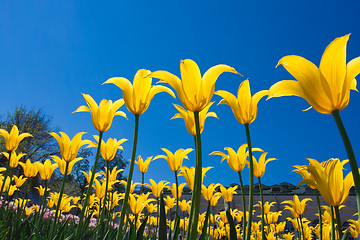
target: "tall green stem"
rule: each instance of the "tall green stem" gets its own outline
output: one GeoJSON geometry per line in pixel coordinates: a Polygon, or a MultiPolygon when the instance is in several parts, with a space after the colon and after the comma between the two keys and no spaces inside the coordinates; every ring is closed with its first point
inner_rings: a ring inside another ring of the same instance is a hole
{"type": "Polygon", "coordinates": [[[101,216],[101,221],[103,221],[104,220],[107,209],[106,210],[107,195],[108,191],[109,177],[109,161],[106,161],[107,168],[106,169],[106,178],[105,193],[103,205],[101,216]]]}
{"type": "Polygon", "coordinates": [[[334,210],[332,206],[330,206],[331,222],[331,240],[335,240],[336,239],[335,236],[335,223],[334,210]]]}
{"type": "Polygon", "coordinates": [[[252,153],[251,140],[250,135],[249,124],[244,124],[246,132],[248,146],[249,156],[250,176],[249,198],[248,214],[249,214],[246,231],[246,240],[250,240],[251,233],[252,215],[253,209],[253,205],[254,185],[254,179],[253,168],[252,153]]]}
{"type": "Polygon", "coordinates": [[[176,189],[176,213],[175,217],[178,216],[178,209],[179,205],[178,207],[179,203],[178,205],[179,202],[178,183],[177,171],[173,172],[175,173],[175,177],[176,189]]]}
{"type": "Polygon", "coordinates": [[[63,178],[62,184],[56,208],[54,219],[51,230],[51,238],[53,238],[53,236],[56,225],[58,214],[58,213],[60,206],[64,189],[66,180],[66,178],[68,171],[69,162],[66,162],[65,168],[65,172],[63,178]]]}
{"type": "Polygon", "coordinates": [[[339,239],[342,239],[342,226],[340,214],[339,210],[339,206],[334,206],[335,214],[336,214],[337,228],[339,236],[339,239]]]}
{"type": "MultiPolygon", "coordinates": [[[[332,113],[342,138],[348,157],[350,164],[353,177],[355,186],[357,205],[358,211],[360,214],[360,177],[359,173],[358,166],[353,149],[345,128],[342,121],[338,110],[334,110],[332,113]]],[[[360,220],[360,215],[359,213],[358,219],[360,220]]]]}
{"type": "Polygon", "coordinates": [[[243,234],[247,233],[246,232],[246,204],[245,199],[244,188],[242,179],[241,172],[238,172],[239,179],[240,183],[242,198],[242,208],[244,216],[243,219],[243,234]]]}
{"type": "Polygon", "coordinates": [[[142,180],[140,194],[144,193],[143,192],[144,180],[144,173],[142,173],[142,180]]]}
{"type": "Polygon", "coordinates": [[[196,129],[195,144],[195,167],[194,184],[192,194],[192,201],[189,220],[189,226],[187,234],[187,239],[191,240],[195,240],[197,236],[197,230],[198,220],[200,208],[201,190],[202,178],[202,159],[201,138],[200,129],[199,116],[199,112],[194,112],[195,125],[196,129]]]}
{"type": "Polygon", "coordinates": [[[320,202],[319,191],[317,190],[315,190],[317,199],[318,212],[319,216],[319,221],[320,235],[319,240],[322,240],[323,236],[323,230],[322,215],[321,206],[320,202]]]}
{"type": "Polygon", "coordinates": [[[138,134],[139,120],[139,115],[134,115],[135,117],[134,135],[133,142],[132,154],[131,159],[129,173],[128,175],[126,187],[125,194],[122,206],[122,210],[121,212],[119,226],[118,230],[117,239],[120,239],[122,235],[122,230],[124,223],[125,215],[128,203],[128,201],[130,190],[132,178],[134,167],[136,153],[137,143],[138,134]]]}
{"type": "Polygon", "coordinates": [[[302,216],[300,214],[299,218],[300,224],[300,229],[303,240],[305,240],[305,235],[304,231],[303,224],[302,216]]]}
{"type": "Polygon", "coordinates": [[[259,186],[261,202],[261,227],[262,235],[262,239],[266,239],[265,232],[265,225],[264,208],[264,203],[262,189],[261,179],[262,178],[258,177],[259,186]]]}
{"type": "Polygon", "coordinates": [[[88,187],[87,191],[80,216],[79,223],[77,228],[77,232],[76,237],[75,239],[79,239],[80,236],[79,236],[82,230],[82,225],[84,216],[87,208],[90,195],[91,195],[93,183],[94,181],[96,169],[97,167],[100,154],[100,149],[102,140],[103,132],[99,132],[99,138],[97,150],[94,163],[92,170],[91,176],[88,187]]]}

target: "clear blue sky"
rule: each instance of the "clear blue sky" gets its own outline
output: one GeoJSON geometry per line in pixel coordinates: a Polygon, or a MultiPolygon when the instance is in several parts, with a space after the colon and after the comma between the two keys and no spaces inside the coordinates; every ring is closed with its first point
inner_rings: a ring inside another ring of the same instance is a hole
{"type": "MultiPolygon", "coordinates": [[[[294,78],[281,67],[274,69],[280,57],[293,54],[303,56],[318,65],[325,47],[335,38],[351,33],[347,53],[348,61],[360,55],[359,1],[272,1],[210,1],[136,1],[85,1],[0,1],[0,74],[2,93],[0,104],[0,114],[4,115],[18,106],[24,105],[28,108],[40,108],[53,117],[54,125],[71,136],[80,131],[89,132],[83,137],[91,139],[95,133],[88,113],[71,114],[78,106],[86,104],[80,93],[90,94],[98,103],[102,98],[116,100],[122,96],[121,90],[114,85],[100,85],[110,77],[121,76],[131,80],[138,69],[166,70],[180,76],[180,60],[190,58],[197,62],[202,73],[214,65],[224,63],[236,68],[244,77],[228,73],[221,74],[216,84],[216,90],[224,89],[235,94],[240,83],[249,77],[252,93],[268,88],[277,81],[294,78]]],[[[307,165],[306,157],[324,161],[332,157],[347,158],[344,147],[332,116],[323,115],[313,110],[301,112],[309,106],[304,99],[294,97],[284,97],[260,102],[257,120],[250,125],[253,146],[262,148],[279,161],[269,163],[262,181],[268,186],[286,181],[297,185],[301,178],[292,172],[294,164],[307,165]]],[[[177,112],[172,103],[181,104],[167,94],[161,93],[154,97],[147,112],[140,117],[138,153],[144,157],[163,154],[160,148],[166,147],[173,152],[179,148],[194,148],[193,136],[189,135],[181,119],[169,120],[177,112]]],[[[220,156],[208,156],[212,151],[221,150],[228,146],[236,149],[246,141],[244,127],[235,120],[230,107],[224,105],[214,106],[210,109],[216,112],[220,119],[208,118],[202,137],[203,151],[203,165],[216,167],[207,173],[205,184],[220,182],[225,185],[238,182],[237,174],[231,170],[225,162],[220,164],[220,156]]],[[[357,156],[360,160],[360,94],[352,91],[349,105],[341,114],[357,156]]],[[[111,128],[104,137],[128,138],[123,156],[130,159],[133,134],[134,117],[124,107],[122,110],[128,113],[129,120],[117,116],[111,128]]],[[[159,159],[151,163],[146,179],[174,181],[173,175],[165,160],[159,159]]],[[[190,153],[190,161],[184,161],[187,166],[194,165],[194,153],[190,153]]],[[[134,181],[141,181],[141,174],[135,169],[134,181]]],[[[248,168],[243,171],[244,182],[248,184],[248,168]]],[[[215,95],[212,101],[219,102],[220,98],[215,95]]]]}

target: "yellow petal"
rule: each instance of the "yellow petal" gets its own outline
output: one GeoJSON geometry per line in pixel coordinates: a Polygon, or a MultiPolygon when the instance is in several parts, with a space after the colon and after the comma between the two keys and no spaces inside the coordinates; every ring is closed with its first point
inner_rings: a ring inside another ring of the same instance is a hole
{"type": "MultiPolygon", "coordinates": [[[[346,74],[346,45],[350,35],[345,35],[345,36],[337,38],[328,45],[323,54],[319,68],[322,74],[325,78],[329,85],[331,90],[332,88],[336,92],[342,92],[343,84],[345,80],[346,74]]],[[[340,96],[332,96],[335,98],[340,96]]]]}
{"type": "Polygon", "coordinates": [[[190,59],[185,59],[187,60],[182,60],[180,64],[180,68],[182,81],[182,86],[188,100],[193,103],[197,103],[202,100],[198,98],[202,97],[202,80],[200,70],[198,66],[194,61],[190,59]],[[201,92],[201,96],[199,96],[200,91],[201,92]]]}
{"type": "Polygon", "coordinates": [[[81,112],[90,112],[90,109],[86,106],[83,105],[79,107],[72,113],[81,112]]]}
{"type": "Polygon", "coordinates": [[[350,89],[355,90],[357,91],[356,86],[357,85],[355,77],[360,73],[360,57],[358,57],[350,61],[347,65],[347,78],[351,81],[350,85],[350,89]]]}
{"type": "Polygon", "coordinates": [[[243,76],[237,72],[234,68],[227,65],[221,64],[218,65],[214,66],[207,70],[203,76],[203,84],[204,84],[203,88],[203,92],[206,93],[213,91],[214,86],[216,81],[220,74],[224,73],[225,72],[229,72],[233,73],[238,74],[241,76],[243,76]]]}

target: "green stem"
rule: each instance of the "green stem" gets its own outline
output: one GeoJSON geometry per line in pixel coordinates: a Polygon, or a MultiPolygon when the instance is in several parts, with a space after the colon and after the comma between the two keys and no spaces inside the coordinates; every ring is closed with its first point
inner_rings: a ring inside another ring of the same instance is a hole
{"type": "Polygon", "coordinates": [[[175,217],[178,216],[178,209],[179,205],[178,207],[179,199],[178,186],[178,182],[177,171],[174,172],[175,174],[176,190],[176,213],[175,217]]]}
{"type": "Polygon", "coordinates": [[[262,189],[261,179],[262,178],[258,177],[259,186],[261,202],[261,227],[262,235],[262,239],[266,239],[265,232],[265,225],[264,208],[264,203],[262,189]]]}
{"type": "Polygon", "coordinates": [[[156,225],[155,232],[155,236],[157,236],[158,229],[159,225],[159,220],[160,210],[159,197],[157,197],[157,216],[156,225]]]}
{"type": "Polygon", "coordinates": [[[5,200],[2,196],[2,195],[4,188],[5,184],[8,174],[8,173],[10,170],[10,165],[9,165],[11,157],[11,151],[8,151],[9,155],[9,158],[6,165],[7,165],[6,168],[6,172],[5,170],[3,181],[1,185],[0,192],[0,197],[2,202],[0,210],[1,208],[2,210],[5,204],[5,200]]]}
{"type": "Polygon", "coordinates": [[[246,204],[245,199],[244,188],[242,179],[241,172],[238,172],[239,179],[240,183],[242,198],[242,208],[244,216],[243,219],[243,234],[247,233],[246,232],[246,204]]]}
{"type": "Polygon", "coordinates": [[[298,223],[298,240],[301,240],[302,235],[301,226],[300,220],[301,222],[300,218],[296,218],[298,223]]]}
{"type": "Polygon", "coordinates": [[[330,206],[331,222],[331,227],[332,225],[331,230],[331,240],[335,240],[335,223],[334,210],[332,206],[330,206]]]}
{"type": "Polygon", "coordinates": [[[249,214],[248,218],[246,230],[246,240],[250,240],[251,232],[252,215],[253,209],[253,205],[254,185],[254,181],[253,168],[252,153],[251,140],[250,135],[249,124],[244,124],[246,132],[248,146],[249,156],[250,177],[249,197],[248,216],[249,214]]]}
{"type": "Polygon", "coordinates": [[[322,216],[321,206],[320,202],[319,191],[317,190],[315,190],[317,199],[318,212],[319,216],[319,223],[320,233],[319,240],[322,240],[323,236],[323,231],[322,216]]]}
{"type": "Polygon", "coordinates": [[[76,239],[79,239],[79,235],[82,230],[82,226],[83,220],[87,206],[88,206],[89,197],[90,197],[92,191],[92,187],[94,180],[96,169],[97,167],[100,154],[100,149],[102,140],[103,132],[99,132],[99,138],[97,152],[96,151],[95,161],[92,170],[91,176],[88,187],[84,202],[83,201],[83,206],[80,217],[79,222],[77,229],[76,239]]]}
{"type": "Polygon", "coordinates": [[[56,207],[56,209],[54,219],[51,230],[51,238],[53,238],[54,231],[55,229],[58,216],[58,213],[60,206],[62,198],[62,197],[64,190],[66,179],[67,173],[68,175],[68,170],[69,162],[66,162],[65,168],[65,172],[63,178],[63,179],[59,196],[58,201],[56,207]]]}
{"type": "MultiPolygon", "coordinates": [[[[348,157],[350,164],[355,186],[357,205],[358,211],[360,214],[360,177],[359,173],[358,166],[353,149],[345,128],[342,121],[338,110],[334,110],[332,113],[342,138],[348,157]]],[[[360,215],[359,213],[358,219],[360,220],[360,215]]]]}
{"type": "Polygon", "coordinates": [[[128,175],[126,187],[125,194],[122,206],[122,210],[121,212],[119,226],[118,230],[117,239],[120,239],[122,235],[122,230],[124,223],[125,215],[127,207],[131,184],[134,167],[136,153],[137,143],[138,133],[139,119],[139,115],[135,115],[135,122],[134,133],[133,144],[131,160],[130,164],[129,175],[128,175]]]}
{"type": "Polygon", "coordinates": [[[339,210],[339,206],[334,206],[335,214],[336,214],[337,228],[339,236],[338,240],[339,239],[342,239],[342,226],[340,214],[339,210]]]}
{"type": "Polygon", "coordinates": [[[201,191],[202,177],[202,158],[201,139],[200,128],[199,117],[199,113],[197,110],[194,114],[196,132],[195,141],[195,167],[194,184],[192,194],[192,201],[189,222],[189,226],[187,234],[187,239],[191,240],[195,240],[197,236],[197,232],[198,220],[200,208],[201,191]]]}
{"type": "Polygon", "coordinates": [[[106,211],[107,211],[106,206],[107,201],[108,185],[109,179],[108,181],[109,177],[109,161],[106,161],[106,167],[107,165],[106,172],[106,177],[105,194],[104,199],[103,206],[101,214],[101,223],[104,220],[106,211]]]}
{"type": "Polygon", "coordinates": [[[299,218],[300,224],[300,228],[302,229],[300,229],[302,236],[303,240],[305,240],[305,235],[303,225],[302,217],[301,214],[299,218]]]}
{"type": "Polygon", "coordinates": [[[142,181],[140,193],[141,195],[143,193],[144,179],[144,173],[142,173],[142,181]]]}

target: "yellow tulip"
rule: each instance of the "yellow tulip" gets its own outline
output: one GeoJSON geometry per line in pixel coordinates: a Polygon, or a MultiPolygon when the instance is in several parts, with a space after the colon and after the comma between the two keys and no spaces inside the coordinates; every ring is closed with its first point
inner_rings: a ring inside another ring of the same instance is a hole
{"type": "Polygon", "coordinates": [[[124,103],[124,99],[120,99],[114,102],[114,103],[110,100],[106,100],[104,99],[100,102],[99,107],[97,104],[91,96],[87,94],[82,94],[87,103],[88,107],[84,105],[81,106],[76,110],[72,113],[79,112],[89,112],[91,113],[93,125],[96,130],[100,132],[104,132],[108,130],[111,126],[114,116],[118,115],[126,118],[126,114],[125,113],[121,111],[117,111],[124,103]]]}
{"type": "Polygon", "coordinates": [[[15,182],[16,187],[19,188],[24,184],[27,179],[28,178],[22,178],[25,176],[21,175],[22,176],[18,177],[15,175],[14,174],[13,179],[15,182]]]}
{"type": "Polygon", "coordinates": [[[217,91],[215,94],[223,98],[218,104],[226,104],[230,106],[238,122],[242,124],[249,124],[253,122],[256,118],[258,109],[257,105],[261,98],[268,95],[269,90],[263,90],[256,93],[251,97],[250,85],[248,80],[244,80],[240,85],[238,90],[237,97],[229,92],[222,90],[217,91]]]}
{"type": "Polygon", "coordinates": [[[267,153],[268,152],[263,152],[259,159],[259,162],[256,161],[255,157],[253,157],[253,158],[254,176],[260,178],[264,175],[266,166],[268,162],[273,161],[278,159],[274,158],[270,158],[266,160],[265,161],[267,153]]]}
{"type": "MultiPolygon", "coordinates": [[[[270,213],[270,210],[272,206],[274,206],[275,203],[276,205],[276,202],[271,202],[270,204],[267,200],[264,204],[264,213],[265,215],[270,213]]],[[[253,206],[261,207],[262,203],[263,202],[259,201],[259,202],[260,203],[253,206]]]]}
{"type": "Polygon", "coordinates": [[[15,151],[11,151],[11,157],[10,154],[6,152],[2,152],[2,153],[8,160],[10,156],[9,165],[12,168],[16,168],[18,166],[19,162],[19,161],[22,157],[26,155],[27,154],[21,153],[20,153],[17,155],[15,151]]]}
{"type": "MultiPolygon", "coordinates": [[[[115,156],[118,149],[124,150],[122,146],[119,146],[126,141],[128,140],[124,138],[119,140],[119,141],[115,138],[109,138],[105,144],[105,140],[101,140],[100,151],[102,158],[106,161],[111,161],[115,156]]],[[[87,147],[98,147],[99,137],[98,135],[93,135],[94,138],[97,142],[98,143],[90,142],[87,147]]]]}
{"type": "Polygon", "coordinates": [[[164,201],[166,205],[169,209],[172,209],[174,207],[175,203],[175,201],[176,199],[172,197],[168,196],[167,195],[164,199],[164,201]]]}
{"type": "Polygon", "coordinates": [[[7,194],[10,196],[12,196],[16,190],[19,190],[16,185],[12,185],[8,188],[7,192],[8,190],[7,194]]]}
{"type": "MultiPolygon", "coordinates": [[[[296,165],[294,166],[296,169],[292,171],[295,172],[299,174],[304,178],[302,179],[309,179],[310,181],[314,181],[315,183],[315,180],[313,176],[306,168],[306,166],[300,166],[296,165]]],[[[316,189],[316,187],[310,184],[306,184],[309,185],[307,186],[313,189],[316,189]]]]}
{"type": "Polygon", "coordinates": [[[211,200],[215,194],[216,195],[220,193],[215,193],[214,195],[214,193],[217,187],[221,185],[219,184],[212,184],[214,183],[211,184],[207,187],[206,188],[203,184],[202,187],[201,191],[203,198],[204,196],[205,201],[211,201],[211,200]]]}
{"type": "MultiPolygon", "coordinates": [[[[57,156],[52,156],[54,161],[58,164],[59,169],[62,175],[64,175],[65,174],[66,162],[65,160],[60,158],[57,156]]],[[[68,176],[70,174],[75,163],[82,159],[83,158],[76,158],[70,162],[69,163],[67,173],[68,176]]]]}
{"type": "Polygon", "coordinates": [[[172,152],[165,148],[160,148],[166,153],[166,157],[165,155],[159,155],[154,158],[155,159],[161,158],[166,159],[170,168],[173,172],[178,172],[182,166],[183,160],[184,159],[188,159],[187,153],[188,155],[194,149],[189,148],[185,150],[183,149],[179,149],[173,154],[172,152]]]}
{"type": "Polygon", "coordinates": [[[178,95],[180,100],[185,108],[190,111],[195,112],[199,112],[203,110],[209,103],[214,93],[216,81],[220,74],[224,72],[230,72],[235,73],[240,75],[235,69],[229,66],[221,64],[210,68],[202,77],[198,66],[193,60],[187,59],[185,60],[181,60],[180,64],[181,80],[176,76],[166,71],[155,71],[148,76],[161,79],[161,82],[165,82],[174,88],[178,95]]]}
{"type": "Polygon", "coordinates": [[[150,163],[152,159],[152,156],[147,158],[144,162],[141,156],[138,156],[136,161],[135,162],[138,166],[140,172],[142,173],[146,173],[148,169],[150,163]]]}
{"type": "MultiPolygon", "coordinates": [[[[193,189],[194,179],[195,172],[195,168],[193,167],[189,168],[185,166],[183,166],[180,170],[179,176],[183,176],[185,178],[186,182],[192,192],[193,189]]],[[[202,179],[201,184],[202,184],[205,173],[210,169],[214,167],[207,167],[202,169],[202,179]]]]}
{"type": "Polygon", "coordinates": [[[217,206],[218,201],[221,197],[221,193],[215,193],[211,199],[210,200],[210,205],[214,207],[217,206]]]}
{"type": "Polygon", "coordinates": [[[73,204],[76,205],[77,205],[81,198],[82,197],[79,196],[75,197],[71,197],[72,199],[73,204]]]}
{"type": "Polygon", "coordinates": [[[105,180],[102,184],[96,179],[94,179],[94,181],[95,185],[93,186],[95,190],[96,196],[98,198],[101,200],[105,197],[106,184],[105,180]]]}
{"type": "Polygon", "coordinates": [[[67,134],[63,133],[65,132],[60,132],[60,136],[56,133],[52,132],[53,133],[48,133],[56,139],[59,145],[61,155],[64,161],[69,162],[70,162],[76,159],[78,152],[80,147],[86,144],[88,144],[92,141],[86,140],[82,140],[81,138],[84,133],[85,135],[85,132],[81,132],[76,134],[72,139],[71,141],[67,134]]]}
{"type": "Polygon", "coordinates": [[[19,135],[19,133],[18,129],[16,125],[13,125],[12,129],[11,129],[10,133],[3,129],[0,129],[0,135],[4,137],[5,143],[5,148],[9,151],[14,151],[17,149],[20,142],[21,141],[26,137],[33,137],[31,134],[27,133],[23,133],[19,135]]]}
{"type": "Polygon", "coordinates": [[[269,90],[269,98],[273,97],[290,96],[298,96],[304,98],[317,112],[324,114],[330,114],[335,110],[341,111],[348,105],[350,96],[350,90],[356,90],[356,81],[355,77],[360,73],[360,57],[355,58],[346,65],[346,47],[350,34],[337,38],[327,46],[322,56],[319,68],[311,62],[302,57],[294,55],[286,56],[280,59],[278,65],[282,65],[297,81],[293,80],[284,80],[274,84],[269,90]]]}
{"type": "Polygon", "coordinates": [[[248,163],[247,159],[248,153],[246,152],[247,144],[243,144],[243,145],[239,147],[238,151],[236,153],[231,147],[227,147],[223,148],[229,153],[227,154],[219,151],[215,151],[209,154],[212,155],[218,155],[222,156],[221,163],[226,159],[230,168],[237,172],[241,172],[248,163]]]}
{"type": "Polygon", "coordinates": [[[311,163],[307,166],[307,170],[314,176],[314,180],[309,179],[305,179],[300,182],[300,184],[310,184],[316,187],[325,201],[332,206],[339,206],[343,204],[347,199],[349,194],[350,189],[354,184],[354,183],[351,171],[343,180],[343,165],[349,161],[347,160],[340,162],[339,158],[338,160],[333,158],[328,160],[325,166],[320,163],[314,159],[307,159],[311,163]]]}
{"type": "MultiPolygon", "coordinates": [[[[183,118],[188,132],[192,135],[194,136],[196,135],[196,131],[194,113],[181,107],[181,106],[174,104],[175,108],[180,112],[176,114],[170,119],[183,118]]],[[[215,112],[208,112],[209,108],[214,103],[212,102],[205,106],[199,113],[199,117],[200,133],[202,133],[204,128],[205,121],[207,117],[213,117],[218,118],[215,112]]]]}
{"type": "MultiPolygon", "coordinates": [[[[135,188],[137,185],[141,185],[141,183],[136,183],[134,184],[132,179],[130,189],[130,193],[133,193],[135,189],[135,188]]],[[[123,180],[121,180],[120,183],[121,184],[126,188],[127,185],[127,181],[123,180]]]]}
{"type": "Polygon", "coordinates": [[[20,162],[19,163],[22,167],[23,168],[24,176],[29,177],[27,178],[34,177],[37,175],[38,171],[38,170],[35,163],[33,165],[29,159],[26,159],[28,160],[24,163],[20,162]]]}
{"type": "Polygon", "coordinates": [[[146,205],[148,213],[151,214],[155,212],[157,212],[157,205],[155,204],[149,203],[148,205],[147,203],[147,207],[146,205]]]}
{"type": "Polygon", "coordinates": [[[35,166],[36,166],[39,172],[40,176],[43,180],[47,180],[50,179],[54,171],[58,166],[58,164],[51,164],[51,160],[50,159],[46,159],[44,163],[45,164],[43,164],[39,162],[35,162],[35,166]]]}
{"type": "Polygon", "coordinates": [[[231,202],[233,198],[233,194],[237,194],[238,193],[234,190],[236,190],[238,186],[237,186],[226,188],[224,186],[220,185],[220,189],[221,193],[222,196],[226,203],[227,202],[231,202]]]}
{"type": "Polygon", "coordinates": [[[359,220],[357,220],[349,219],[348,222],[350,222],[349,227],[350,225],[349,231],[353,238],[356,239],[357,239],[360,232],[360,229],[359,220]]]}
{"type": "MultiPolygon", "coordinates": [[[[86,171],[81,171],[84,175],[87,181],[87,183],[90,183],[90,179],[92,175],[92,171],[90,169],[88,173],[84,172],[86,171]]],[[[96,172],[94,178],[95,179],[101,175],[100,173],[96,172]]]]}
{"type": "Polygon", "coordinates": [[[308,201],[312,201],[312,199],[310,198],[306,198],[301,201],[300,201],[298,196],[296,195],[294,195],[292,200],[283,201],[281,204],[289,204],[290,206],[286,205],[284,209],[286,210],[290,210],[290,211],[294,217],[294,218],[298,218],[304,213],[307,200],[308,201]]]}
{"type": "MultiPolygon", "coordinates": [[[[176,198],[176,184],[174,183],[173,182],[172,187],[168,186],[166,186],[168,190],[172,191],[171,192],[173,197],[176,198]]],[[[179,183],[178,190],[178,199],[180,199],[182,195],[183,189],[186,184],[187,183],[181,183],[180,185],[179,183]]]]}
{"type": "Polygon", "coordinates": [[[30,208],[26,207],[25,209],[25,213],[28,217],[31,213],[32,215],[32,213],[34,210],[34,208],[30,208]]]}
{"type": "Polygon", "coordinates": [[[39,195],[42,196],[45,194],[45,191],[49,191],[51,189],[49,188],[45,189],[42,185],[39,185],[39,187],[35,187],[35,189],[38,189],[39,195]]]}
{"type": "Polygon", "coordinates": [[[149,180],[151,184],[146,183],[145,185],[149,187],[152,191],[152,193],[156,198],[160,197],[160,195],[163,190],[168,183],[169,182],[164,181],[164,180],[159,182],[157,185],[156,183],[153,179],[149,179],[149,180]]]}
{"type": "Polygon", "coordinates": [[[133,81],[133,84],[127,79],[123,77],[114,77],[109,79],[102,84],[112,83],[119,87],[122,91],[124,100],[127,108],[132,114],[136,115],[140,115],[144,113],[148,109],[149,105],[155,94],[162,92],[166,92],[175,98],[175,95],[172,90],[164,86],[158,85],[152,85],[152,78],[148,76],[151,72],[151,71],[143,69],[139,69],[136,74],[133,81]]]}
{"type": "Polygon", "coordinates": [[[129,202],[130,208],[133,213],[133,214],[137,215],[141,213],[144,208],[145,208],[147,204],[153,201],[156,201],[153,199],[148,199],[148,197],[150,193],[146,193],[148,194],[142,194],[137,197],[137,200],[133,194],[130,194],[129,197],[129,202]]]}
{"type": "Polygon", "coordinates": [[[181,211],[183,212],[187,211],[190,207],[191,201],[187,201],[184,199],[181,201],[179,201],[179,206],[181,211]]]}
{"type": "MultiPolygon", "coordinates": [[[[115,183],[117,181],[117,177],[118,173],[125,171],[123,170],[125,169],[121,169],[117,170],[117,166],[116,166],[110,171],[109,172],[109,182],[111,183],[115,183]]],[[[106,172],[102,171],[99,173],[101,174],[106,178],[107,167],[105,167],[105,171],[106,172]]],[[[96,176],[95,177],[96,179],[96,176]]]]}

